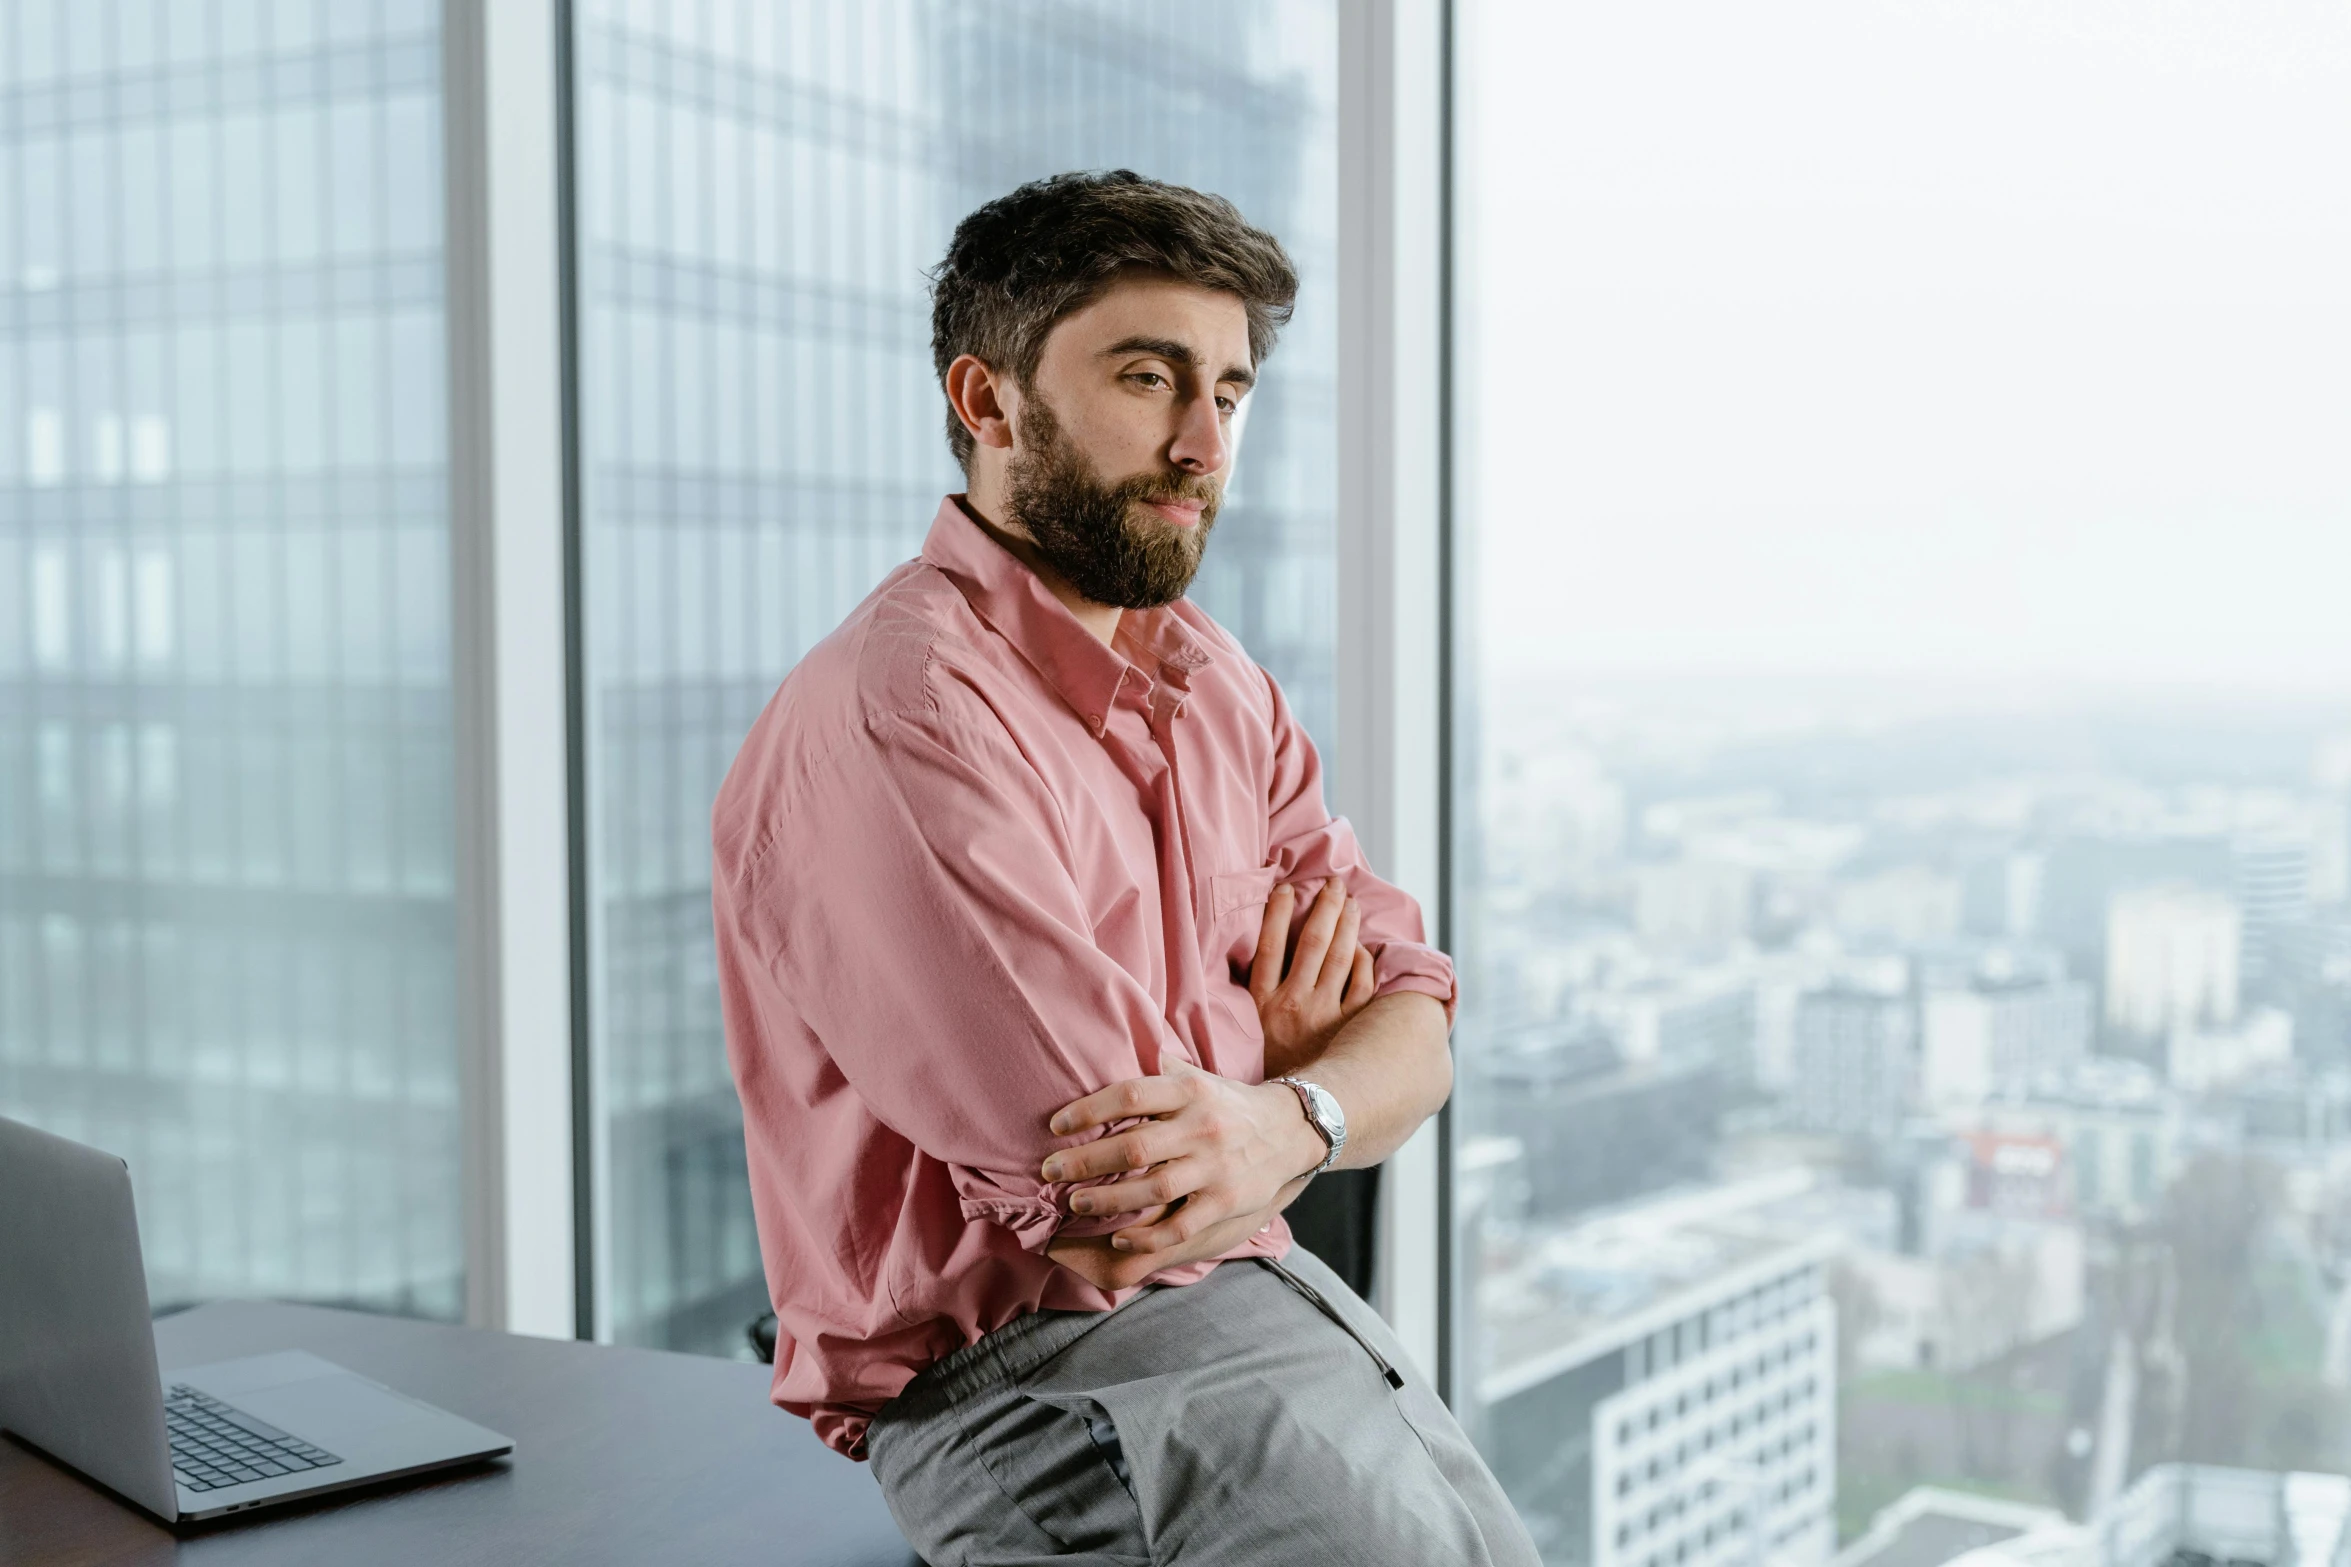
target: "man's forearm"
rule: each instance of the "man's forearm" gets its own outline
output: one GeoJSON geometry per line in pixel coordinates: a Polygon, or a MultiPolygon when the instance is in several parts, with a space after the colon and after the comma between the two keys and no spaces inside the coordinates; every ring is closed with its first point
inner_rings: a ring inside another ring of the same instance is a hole
{"type": "Polygon", "coordinates": [[[1321,1052],[1290,1072],[1323,1086],[1337,1097],[1346,1114],[1348,1137],[1338,1168],[1360,1168],[1380,1163],[1405,1142],[1445,1101],[1451,1090],[1452,1070],[1444,1006],[1433,998],[1416,992],[1397,992],[1373,1000],[1335,1034],[1321,1052]]]}
{"type": "MultiPolygon", "coordinates": [[[[1071,1216],[1134,1216],[1109,1237],[1057,1237],[1046,1255],[1106,1288],[1120,1288],[1179,1262],[1217,1256],[1244,1242],[1294,1197],[1325,1148],[1289,1087],[1273,1081],[1244,1084],[1171,1059],[1156,1077],[1123,1080],[1064,1107],[1048,1125],[1056,1137],[1127,1120],[1126,1129],[1047,1155],[1039,1171],[1044,1182],[1084,1182],[1110,1174],[1122,1179],[1070,1193],[1071,1216]]],[[[1375,1165],[1403,1144],[1444,1101],[1451,1087],[1444,1006],[1424,994],[1400,993],[1368,1002],[1298,1069],[1339,1099],[1349,1131],[1340,1166],[1375,1165]]]]}
{"type": "MultiPolygon", "coordinates": [[[[1379,1163],[1401,1146],[1443,1103],[1451,1087],[1451,1063],[1443,1004],[1419,993],[1401,992],[1373,1000],[1296,1072],[1337,1095],[1348,1119],[1348,1138],[1338,1168],[1360,1168],[1379,1163]]],[[[1129,1288],[1161,1269],[1224,1254],[1288,1206],[1304,1190],[1308,1176],[1288,1180],[1271,1206],[1247,1216],[1230,1218],[1168,1251],[1132,1252],[1115,1249],[1108,1236],[1058,1239],[1048,1247],[1048,1256],[1105,1289],[1129,1288]]]]}

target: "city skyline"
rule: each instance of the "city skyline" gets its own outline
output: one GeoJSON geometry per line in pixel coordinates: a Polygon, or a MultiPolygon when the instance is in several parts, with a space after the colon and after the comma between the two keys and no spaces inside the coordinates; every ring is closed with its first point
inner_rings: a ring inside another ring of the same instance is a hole
{"type": "Polygon", "coordinates": [[[2019,718],[1922,696],[1854,718],[1813,688],[1773,703],[1759,678],[1678,705],[1647,684],[1486,673],[1459,949],[1465,965],[1456,1114],[1467,1417],[1555,1562],[1745,1559],[1717,1494],[1716,1452],[1800,1486],[1805,1451],[1834,1453],[1817,1506],[1828,1534],[1783,1511],[1759,1547],[1791,1565],[1822,1562],[1898,1501],[1915,1510],[1934,1487],[1986,1487],[2057,1517],[2091,1517],[2151,1465],[2178,1458],[2291,1468],[2351,1462],[2351,1251],[2351,948],[2351,702],[2270,715],[2255,741],[2132,710],[2019,718]],[[1739,1251],[1764,1242],[1811,1249],[1834,1398],[1812,1424],[1728,1426],[1675,1407],[1637,1518],[1577,1498],[1610,1476],[1608,1424],[1639,1377],[1594,1322],[1657,1310],[1658,1277],[1695,1303],[1738,1292],[1739,1251]]]}

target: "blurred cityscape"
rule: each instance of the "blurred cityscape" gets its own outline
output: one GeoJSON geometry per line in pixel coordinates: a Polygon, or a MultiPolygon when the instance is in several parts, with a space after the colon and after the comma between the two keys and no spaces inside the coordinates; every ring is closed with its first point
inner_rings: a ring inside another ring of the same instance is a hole
{"type": "Polygon", "coordinates": [[[1925,1567],[2041,1524],[2106,1519],[2160,1466],[2225,1464],[2272,1472],[2344,1467],[2351,1338],[2351,720],[2287,709],[1909,708],[1828,691],[1718,696],[1490,681],[1476,783],[1456,1131],[1464,1412],[1553,1564],[1872,1561],[1898,1535],[1902,1567],[1925,1567]]]}

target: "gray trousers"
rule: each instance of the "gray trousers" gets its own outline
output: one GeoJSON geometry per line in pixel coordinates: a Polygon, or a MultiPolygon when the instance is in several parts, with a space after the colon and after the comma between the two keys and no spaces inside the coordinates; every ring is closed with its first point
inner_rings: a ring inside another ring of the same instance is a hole
{"type": "Polygon", "coordinates": [[[1148,1288],[1111,1313],[1039,1312],[1020,1318],[928,1368],[877,1414],[867,1437],[871,1465],[897,1523],[930,1567],[1002,1567],[1044,1561],[1358,1567],[1374,1564],[1540,1567],[1538,1553],[1491,1473],[1380,1318],[1319,1261],[1296,1247],[1282,1263],[1226,1262],[1194,1286],[1148,1288]]]}

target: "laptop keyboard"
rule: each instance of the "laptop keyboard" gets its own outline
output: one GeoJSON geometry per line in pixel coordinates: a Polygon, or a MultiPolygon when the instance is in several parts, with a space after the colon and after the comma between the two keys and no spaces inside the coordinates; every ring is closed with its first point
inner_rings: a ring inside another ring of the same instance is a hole
{"type": "Polygon", "coordinates": [[[173,1385],[166,1398],[166,1421],[176,1480],[189,1490],[201,1492],[338,1464],[343,1460],[185,1385],[173,1385]]]}

